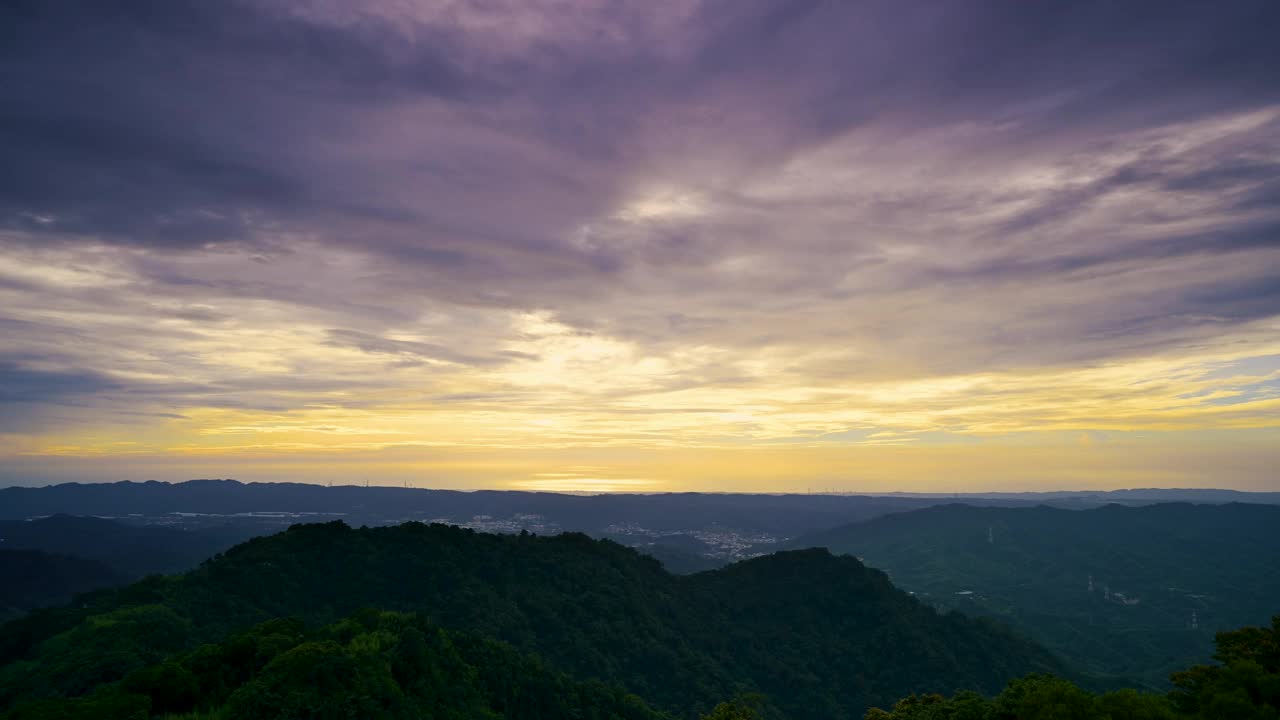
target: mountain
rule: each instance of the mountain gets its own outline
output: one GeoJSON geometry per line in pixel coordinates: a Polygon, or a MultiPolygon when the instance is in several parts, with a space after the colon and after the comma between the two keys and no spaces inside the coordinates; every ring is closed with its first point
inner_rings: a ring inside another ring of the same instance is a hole
{"type": "Polygon", "coordinates": [[[618,544],[572,533],[551,537],[485,534],[449,526],[416,524],[356,529],[334,522],[294,526],[285,532],[244,542],[182,576],[151,578],[127,587],[93,594],[83,607],[37,612],[0,630],[0,708],[22,699],[80,695],[203,643],[216,643],[274,617],[296,616],[312,623],[330,623],[363,608],[414,613],[439,626],[496,640],[542,657],[555,671],[626,688],[659,710],[687,716],[744,692],[764,691],[780,711],[793,718],[859,717],[865,708],[914,692],[972,687],[994,693],[1010,679],[1034,670],[1063,671],[1061,664],[1045,650],[988,621],[937,612],[893,587],[885,575],[853,559],[813,550],[780,553],[689,576],[671,575],[655,560],[618,544]]]}
{"type": "Polygon", "coordinates": [[[124,578],[105,565],[91,560],[48,553],[36,550],[0,549],[0,621],[19,616],[34,608],[65,604],[76,594],[125,582],[124,578]]]}
{"type": "Polygon", "coordinates": [[[1280,506],[1239,504],[1212,505],[1164,504],[1140,507],[1110,506],[1088,510],[1064,510],[1047,507],[1007,508],[949,505],[890,515],[804,537],[792,543],[797,547],[823,547],[857,556],[871,566],[885,569],[896,584],[935,606],[997,617],[1042,643],[1076,667],[1098,674],[1138,679],[1152,686],[1164,687],[1170,671],[1209,658],[1215,631],[1266,621],[1280,605],[1280,506]]]}
{"type": "Polygon", "coordinates": [[[946,494],[940,493],[911,493],[903,492],[889,493],[884,497],[909,498],[928,498],[974,505],[997,505],[993,501],[1017,501],[1023,503],[1051,505],[1057,507],[1090,507],[1111,504],[1124,504],[1141,505],[1176,502],[1223,504],[1233,502],[1255,504],[1280,504],[1280,492],[1260,491],[1247,491],[1213,488],[1131,488],[1129,489],[996,492],[946,494]]]}
{"type": "Polygon", "coordinates": [[[0,520],[23,520],[58,514],[107,517],[130,521],[159,518],[191,527],[207,522],[273,525],[272,533],[294,523],[342,518],[351,524],[393,524],[409,520],[461,522],[481,518],[507,522],[518,532],[523,527],[536,532],[538,525],[608,536],[625,543],[629,534],[661,536],[694,528],[731,528],[787,538],[883,515],[954,502],[995,506],[1028,507],[1043,503],[1074,508],[1095,507],[1114,502],[1136,505],[1170,501],[1280,503],[1280,493],[1247,493],[1226,490],[1150,489],[1107,491],[944,495],[930,494],[910,495],[681,493],[578,495],[545,492],[436,490],[407,487],[325,486],[303,483],[244,483],[233,480],[193,480],[179,483],[156,482],[70,483],[41,487],[0,487],[0,520]]]}
{"type": "Polygon", "coordinates": [[[0,547],[34,549],[98,561],[126,579],[136,579],[146,575],[182,572],[194,567],[207,558],[257,534],[251,526],[227,525],[185,530],[156,526],[132,525],[102,518],[55,515],[35,520],[0,522],[0,547]]]}
{"type": "MultiPolygon", "coordinates": [[[[532,532],[545,535],[575,530],[637,548],[659,558],[672,572],[693,573],[781,549],[792,539],[876,517],[955,502],[1005,507],[1032,507],[1041,503],[1070,509],[1095,508],[1112,501],[1136,506],[1176,499],[1218,501],[1246,498],[1253,502],[1270,502],[1280,495],[1219,490],[1141,489],[1116,491],[942,495],[745,494],[691,493],[576,495],[545,492],[432,490],[409,487],[326,486],[302,483],[244,483],[233,480],[194,480],[180,483],[154,482],[72,483],[43,487],[0,487],[0,524],[62,515],[91,516],[135,527],[152,527],[211,534],[219,537],[182,561],[159,565],[142,562],[127,571],[133,575],[154,571],[175,572],[216,551],[253,536],[276,533],[295,523],[340,519],[352,526],[397,524],[408,521],[441,522],[488,532],[532,532]]],[[[124,557],[151,560],[155,555],[128,553],[124,557]]],[[[186,547],[194,538],[179,538],[173,547],[186,547]]],[[[81,554],[61,547],[58,552],[81,554]]]]}

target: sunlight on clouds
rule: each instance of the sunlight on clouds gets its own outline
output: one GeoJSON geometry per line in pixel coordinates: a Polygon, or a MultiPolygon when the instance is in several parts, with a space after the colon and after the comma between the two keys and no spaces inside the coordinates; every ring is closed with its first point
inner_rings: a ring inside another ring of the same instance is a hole
{"type": "MultiPolygon", "coordinates": [[[[440,249],[397,236],[384,255],[360,242],[328,242],[282,229],[254,248],[232,244],[193,251],[17,242],[0,247],[0,291],[8,368],[21,387],[4,387],[0,458],[16,464],[54,458],[69,468],[120,461],[116,467],[221,476],[240,466],[266,478],[325,477],[358,465],[399,476],[429,475],[444,484],[574,492],[716,489],[796,490],[811,482],[875,489],[981,489],[981,482],[1114,486],[1132,483],[1218,484],[1216,467],[1235,485],[1263,482],[1280,445],[1280,335],[1273,300],[1274,245],[1240,233],[1275,219],[1274,209],[1235,202],[1267,181],[1247,164],[1228,191],[1177,186],[1178,177],[1214,174],[1220,155],[1265,164],[1280,111],[1274,107],[1113,134],[1096,141],[985,153],[966,151],[966,143],[1016,136],[1019,123],[930,127],[908,134],[873,122],[793,150],[769,172],[733,174],[735,184],[705,188],[663,167],[614,186],[633,189],[528,231],[534,254],[517,243],[473,255],[452,234],[440,249]]],[[[506,136],[501,147],[530,153],[539,172],[552,151],[506,136]]],[[[522,220],[543,198],[519,183],[513,193],[535,197],[511,212],[522,220]]],[[[496,142],[492,128],[467,129],[478,148],[496,142]]],[[[430,196],[408,182],[387,192],[430,196]]]]}
{"type": "MultiPolygon", "coordinates": [[[[51,288],[70,288],[75,289],[120,287],[128,284],[132,280],[114,254],[106,248],[93,248],[88,251],[71,255],[54,250],[38,251],[16,255],[0,254],[0,278],[30,283],[51,288]]],[[[5,238],[0,233],[0,242],[5,238]]]]}
{"type": "Polygon", "coordinates": [[[695,193],[668,188],[647,192],[625,203],[615,216],[619,219],[630,222],[661,220],[676,220],[693,218],[706,213],[708,209],[704,200],[695,193]]]}
{"type": "Polygon", "coordinates": [[[517,315],[513,324],[517,338],[507,344],[507,348],[525,355],[532,359],[515,362],[494,372],[494,379],[500,383],[520,388],[554,392],[558,390],[579,394],[642,389],[673,372],[666,358],[647,356],[634,344],[607,337],[582,333],[555,321],[543,312],[517,315]]]}
{"type": "MultiPolygon", "coordinates": [[[[1138,361],[1085,370],[968,376],[942,380],[815,387],[796,382],[803,378],[778,377],[743,388],[645,388],[644,373],[626,372],[625,383],[613,382],[613,368],[631,368],[632,354],[610,344],[608,352],[582,351],[587,360],[564,365],[582,349],[574,342],[566,346],[545,343],[548,338],[565,339],[552,323],[542,322],[538,348],[552,359],[521,363],[534,367],[491,372],[530,392],[524,405],[462,401],[443,407],[405,404],[394,389],[366,407],[298,407],[268,415],[252,410],[181,408],[185,418],[151,422],[147,442],[131,446],[127,452],[236,453],[308,449],[340,452],[414,446],[494,451],[584,447],[714,448],[739,441],[818,441],[824,435],[854,428],[869,429],[861,438],[843,441],[851,445],[933,444],[918,433],[944,433],[992,438],[998,447],[1005,436],[1105,430],[1118,433],[1192,431],[1208,428],[1274,428],[1280,425],[1280,399],[1264,396],[1230,405],[1215,404],[1217,398],[1238,396],[1242,381],[1257,382],[1260,375],[1237,376],[1223,370],[1231,365],[1277,354],[1280,344],[1256,347],[1233,359],[1221,355],[1138,361]]],[[[38,448],[25,447],[25,454],[113,454],[138,431],[136,427],[107,425],[38,448]]],[[[1275,368],[1260,377],[1275,377],[1275,368]]]]}
{"type": "MultiPolygon", "coordinates": [[[[132,389],[101,397],[88,412],[46,434],[8,431],[0,440],[9,457],[190,458],[267,459],[298,452],[356,458],[378,453],[484,453],[495,458],[538,452],[575,453],[592,447],[609,453],[643,449],[664,456],[695,451],[723,459],[724,466],[698,466],[710,476],[764,478],[740,465],[746,456],[725,450],[754,443],[789,443],[829,458],[832,446],[938,450],[946,447],[945,438],[976,438],[995,456],[1039,438],[1051,445],[1097,450],[1092,434],[1195,433],[1227,428],[1273,432],[1280,424],[1280,400],[1274,392],[1249,389],[1280,376],[1280,346],[1274,320],[1238,326],[1215,342],[1157,355],[1123,358],[1082,368],[1043,367],[894,380],[834,375],[812,376],[809,367],[858,362],[854,349],[771,347],[749,353],[700,341],[647,350],[635,341],[573,327],[549,312],[490,311],[478,321],[492,335],[485,341],[509,354],[499,363],[411,362],[442,336],[394,326],[362,345],[334,345],[329,327],[345,322],[327,311],[309,315],[287,301],[201,296],[199,312],[182,321],[166,310],[161,323],[111,312],[92,299],[77,299],[76,290],[92,283],[27,256],[21,263],[28,275],[65,289],[61,304],[33,303],[9,292],[10,314],[19,319],[50,321],[120,339],[85,347],[84,363],[132,389]]],[[[674,468],[643,466],[637,474],[595,470],[544,472],[543,460],[489,460],[509,486],[579,492],[659,489],[690,480],[674,468]]],[[[127,289],[146,282],[112,267],[125,306],[137,300],[127,289]]],[[[840,464],[816,463],[803,473],[847,473],[840,464]]],[[[175,306],[163,297],[148,297],[142,307],[175,306]]],[[[778,466],[778,479],[802,472],[778,466]]]]}

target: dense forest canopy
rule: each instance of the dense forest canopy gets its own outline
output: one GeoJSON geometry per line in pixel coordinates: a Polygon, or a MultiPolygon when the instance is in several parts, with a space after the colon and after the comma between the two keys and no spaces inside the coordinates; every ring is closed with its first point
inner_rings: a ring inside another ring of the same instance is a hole
{"type": "Polygon", "coordinates": [[[552,537],[489,535],[448,526],[411,523],[395,527],[352,529],[338,522],[296,526],[283,533],[246,542],[184,575],[151,578],[127,587],[91,594],[77,607],[37,612],[0,630],[0,703],[83,694],[150,664],[278,617],[297,616],[310,623],[330,623],[365,607],[416,613],[433,624],[506,642],[576,677],[620,685],[665,712],[700,712],[743,692],[764,692],[780,710],[795,718],[842,717],[909,693],[971,687],[994,693],[1010,679],[1034,671],[1067,672],[1051,654],[993,623],[937,612],[893,587],[883,573],[820,550],[781,553],[740,563],[720,571],[681,577],[665,572],[656,560],[614,543],[571,533],[552,537]]]}
{"type": "Polygon", "coordinates": [[[156,715],[214,718],[356,718],[384,720],[419,718],[473,719],[582,717],[603,720],[660,720],[665,717],[625,690],[597,682],[577,682],[503,643],[438,628],[409,615],[370,610],[321,628],[309,628],[300,619],[274,619],[214,643],[207,643],[129,672],[124,678],[76,699],[39,700],[20,703],[7,715],[7,719],[149,717],[156,715]]]}

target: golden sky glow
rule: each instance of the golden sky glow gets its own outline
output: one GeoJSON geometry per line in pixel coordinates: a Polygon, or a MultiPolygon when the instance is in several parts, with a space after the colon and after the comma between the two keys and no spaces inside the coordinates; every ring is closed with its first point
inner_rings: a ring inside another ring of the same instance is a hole
{"type": "MultiPolygon", "coordinates": [[[[98,250],[69,263],[59,253],[35,252],[5,266],[6,272],[42,283],[47,292],[36,298],[8,291],[7,308],[18,321],[66,324],[92,339],[93,364],[104,368],[102,400],[54,414],[50,426],[6,434],[5,447],[12,469],[136,478],[232,475],[248,479],[363,480],[456,487],[621,491],[749,489],[936,490],[1227,484],[1247,488],[1270,488],[1280,406],[1280,345],[1274,319],[1237,326],[1210,343],[1076,367],[1041,367],[900,377],[842,377],[829,371],[830,362],[851,356],[824,346],[764,350],[744,355],[726,346],[674,344],[657,353],[632,340],[578,331],[545,312],[491,311],[476,320],[497,338],[485,351],[505,359],[494,363],[419,357],[446,337],[387,332],[380,346],[357,347],[335,341],[327,322],[291,315],[289,304],[228,298],[211,305],[231,320],[138,317],[95,302],[52,307],[47,297],[87,287],[110,288],[126,297],[133,282],[111,254],[98,250]]],[[[58,337],[31,338],[31,355],[58,337]]],[[[53,363],[35,370],[63,372],[53,363]]]]}

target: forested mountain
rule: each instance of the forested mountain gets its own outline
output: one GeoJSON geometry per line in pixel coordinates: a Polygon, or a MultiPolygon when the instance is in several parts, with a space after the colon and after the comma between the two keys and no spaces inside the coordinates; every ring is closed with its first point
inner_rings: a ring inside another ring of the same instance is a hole
{"type": "Polygon", "coordinates": [[[0,549],[0,622],[16,617],[34,608],[67,603],[75,594],[124,582],[124,578],[110,568],[95,561],[43,552],[38,550],[0,549]]]}
{"type": "Polygon", "coordinates": [[[1047,507],[1003,508],[948,505],[887,516],[802,538],[794,545],[824,547],[861,558],[866,564],[886,570],[895,584],[936,605],[999,617],[1078,667],[1093,673],[1138,679],[1152,686],[1165,687],[1170,672],[1209,658],[1214,631],[1265,622],[1280,606],[1280,506],[1237,504],[1215,505],[1166,504],[1141,507],[1108,506],[1090,510],[1070,511],[1047,507]]]}
{"type": "Polygon", "coordinates": [[[819,550],[782,553],[740,563],[719,571],[683,577],[666,573],[657,561],[614,543],[571,533],[553,537],[484,534],[448,526],[411,523],[394,527],[352,529],[337,522],[301,526],[239,545],[183,576],[149,579],[122,589],[98,592],[82,607],[41,611],[0,630],[0,708],[25,699],[83,695],[145,667],[277,617],[297,616],[311,623],[330,623],[362,608],[414,612],[433,624],[506,642],[581,680],[596,680],[626,688],[662,711],[688,716],[743,692],[766,691],[772,705],[793,718],[858,717],[866,706],[887,703],[906,693],[971,688],[994,693],[1012,678],[1037,670],[1063,672],[1062,666],[1044,650],[991,623],[953,614],[941,615],[893,587],[883,573],[819,550]]]}
{"type": "Polygon", "coordinates": [[[63,515],[54,515],[34,520],[0,522],[0,537],[3,547],[33,549],[92,560],[107,566],[123,578],[136,579],[151,574],[165,574],[181,572],[193,568],[204,560],[256,534],[253,527],[228,525],[190,530],[128,524],[100,518],[63,515]]]}

